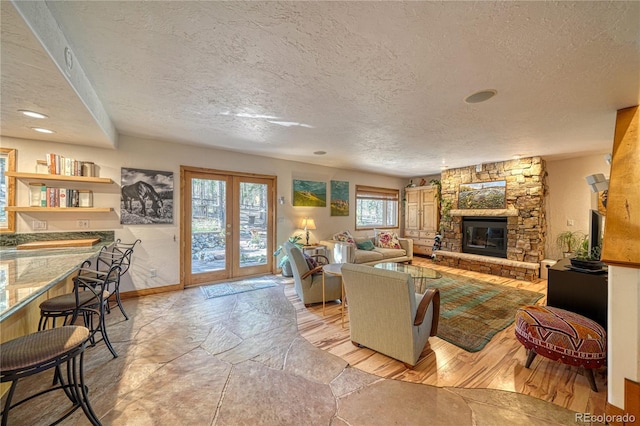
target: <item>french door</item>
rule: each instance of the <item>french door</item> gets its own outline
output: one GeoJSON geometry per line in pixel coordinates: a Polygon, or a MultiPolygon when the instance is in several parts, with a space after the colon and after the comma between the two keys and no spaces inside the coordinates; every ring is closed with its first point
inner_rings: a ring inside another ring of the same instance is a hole
{"type": "Polygon", "coordinates": [[[251,174],[247,174],[181,166],[181,274],[183,286],[188,286],[253,275],[269,273],[273,271],[274,232],[274,216],[276,177],[251,174]]]}

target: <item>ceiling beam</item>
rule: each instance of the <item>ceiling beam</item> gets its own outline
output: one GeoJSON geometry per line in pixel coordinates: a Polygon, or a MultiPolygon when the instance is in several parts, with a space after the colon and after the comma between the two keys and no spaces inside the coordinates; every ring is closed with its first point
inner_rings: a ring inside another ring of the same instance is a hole
{"type": "Polygon", "coordinates": [[[96,123],[111,142],[114,148],[117,147],[118,137],[117,131],[98,96],[73,52],[70,44],[44,1],[17,1],[11,0],[12,4],[56,65],[73,90],[94,119],[96,123]]]}

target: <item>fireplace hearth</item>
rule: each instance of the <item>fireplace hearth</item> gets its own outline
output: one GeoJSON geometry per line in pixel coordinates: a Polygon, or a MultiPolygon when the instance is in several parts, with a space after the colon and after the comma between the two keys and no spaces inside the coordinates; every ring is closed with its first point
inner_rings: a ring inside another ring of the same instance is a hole
{"type": "Polygon", "coordinates": [[[462,252],[494,257],[507,258],[507,217],[486,217],[463,217],[462,224],[462,233],[463,237],[462,246],[462,252]]]}

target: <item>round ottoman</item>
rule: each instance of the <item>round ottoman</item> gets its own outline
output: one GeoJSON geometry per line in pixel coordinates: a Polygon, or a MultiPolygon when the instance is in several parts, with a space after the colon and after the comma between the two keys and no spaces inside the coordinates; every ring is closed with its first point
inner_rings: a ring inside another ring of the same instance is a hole
{"type": "Polygon", "coordinates": [[[519,309],[516,314],[515,334],[517,339],[529,351],[525,367],[529,367],[537,354],[564,364],[585,368],[587,378],[592,390],[598,392],[592,370],[606,365],[606,351],[607,341],[605,329],[594,321],[578,314],[561,309],[548,306],[526,306],[519,309]]]}

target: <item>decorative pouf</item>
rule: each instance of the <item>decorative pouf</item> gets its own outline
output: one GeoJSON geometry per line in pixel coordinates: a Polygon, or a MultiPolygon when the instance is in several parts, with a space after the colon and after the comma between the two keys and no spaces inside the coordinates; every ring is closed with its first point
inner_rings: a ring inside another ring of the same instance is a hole
{"type": "Polygon", "coordinates": [[[587,378],[592,390],[597,392],[593,369],[606,365],[606,355],[607,341],[605,329],[594,321],[578,314],[550,306],[526,306],[519,309],[516,314],[515,336],[529,352],[525,366],[528,369],[537,354],[564,364],[585,368],[587,378]]]}

